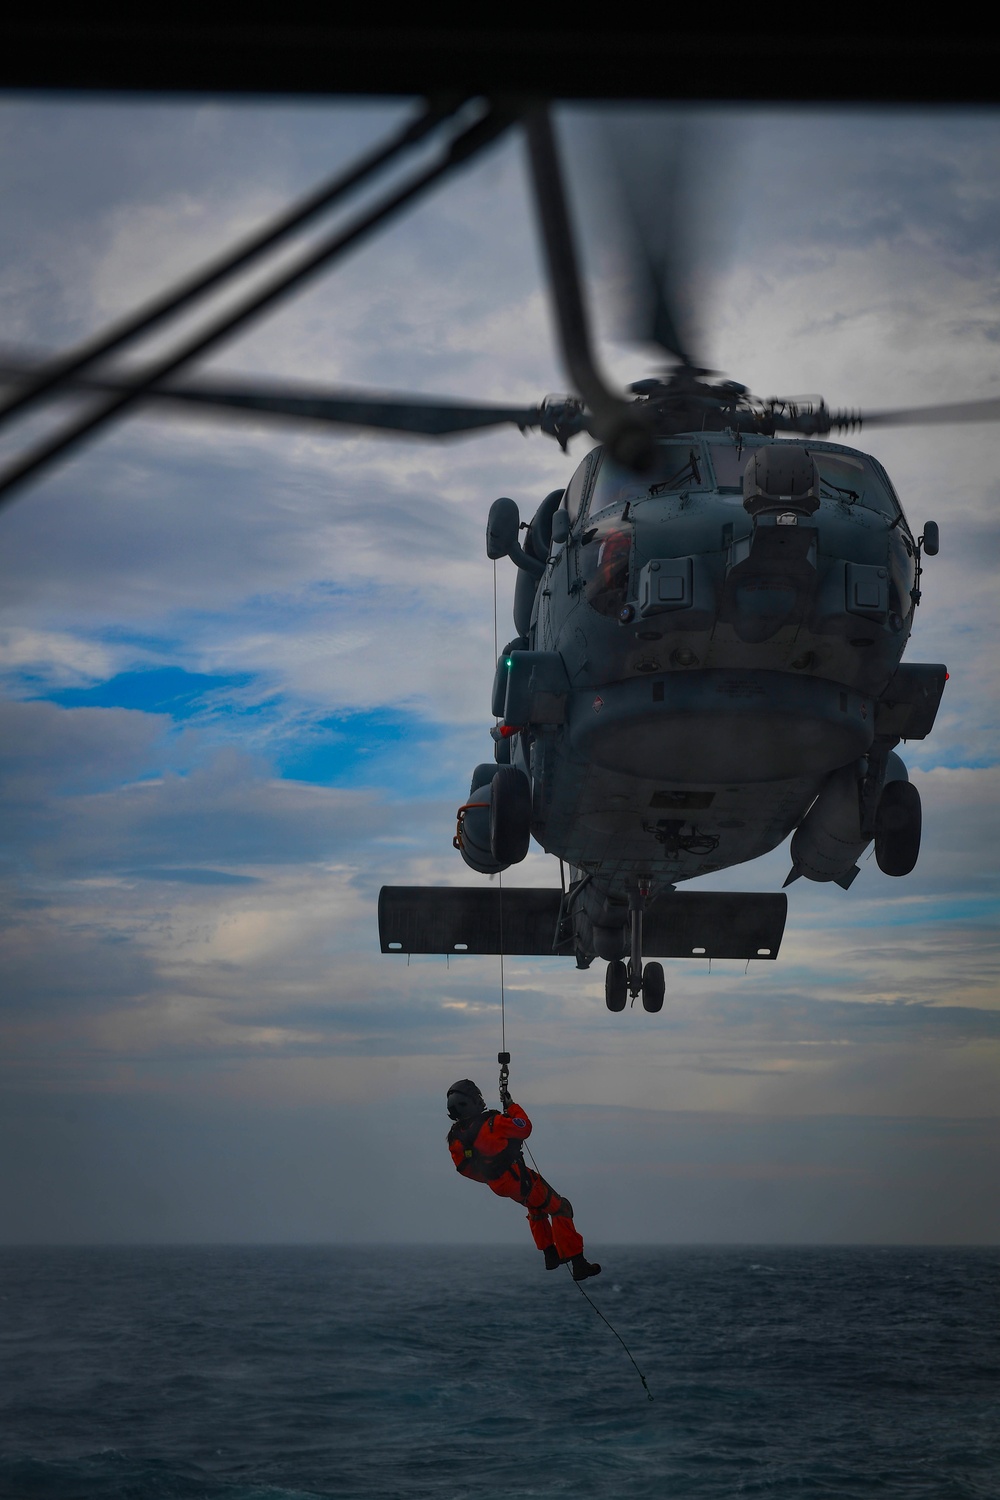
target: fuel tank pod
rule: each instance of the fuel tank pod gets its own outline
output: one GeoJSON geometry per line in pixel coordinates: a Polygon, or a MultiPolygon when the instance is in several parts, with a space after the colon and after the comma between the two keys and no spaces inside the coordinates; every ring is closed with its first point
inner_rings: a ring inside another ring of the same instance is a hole
{"type": "MultiPolygon", "coordinates": [[[[837,769],[825,780],[814,803],[792,838],[791,853],[793,864],[791,879],[800,875],[817,882],[834,882],[846,889],[858,873],[857,862],[872,839],[861,833],[861,814],[859,788],[861,772],[856,762],[837,769]]],[[[885,781],[908,780],[905,765],[895,753],[889,753],[885,781]]]]}

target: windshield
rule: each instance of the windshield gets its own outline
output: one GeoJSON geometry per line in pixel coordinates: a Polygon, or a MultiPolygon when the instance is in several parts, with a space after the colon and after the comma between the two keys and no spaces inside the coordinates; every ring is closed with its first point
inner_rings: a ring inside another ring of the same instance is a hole
{"type": "Polygon", "coordinates": [[[602,520],[587,527],[583,534],[580,552],[580,569],[586,601],[603,616],[617,616],[624,605],[628,594],[629,570],[632,542],[632,527],[620,524],[613,510],[609,510],[602,520]]]}
{"type": "Polygon", "coordinates": [[[579,514],[588,481],[592,473],[597,455],[593,450],[585,458],[575,472],[566,490],[563,502],[571,523],[574,524],[579,514]]]}
{"type": "Polygon", "coordinates": [[[639,476],[605,456],[600,468],[588,508],[588,521],[622,513],[627,504],[664,494],[708,487],[708,475],[700,445],[689,442],[659,444],[656,463],[652,474],[639,476]]]}
{"type": "Polygon", "coordinates": [[[898,505],[877,476],[872,464],[860,456],[831,452],[821,449],[807,450],[816,461],[820,474],[820,494],[822,499],[835,500],[848,505],[858,504],[892,518],[898,514],[898,505]]]}
{"type": "Polygon", "coordinates": [[[742,493],[743,473],[750,458],[755,450],[751,447],[736,443],[728,444],[717,442],[710,446],[711,459],[717,487],[721,490],[732,490],[742,493]]]}
{"type": "MultiPolygon", "coordinates": [[[[880,468],[868,456],[832,451],[817,445],[806,450],[818,465],[821,482],[821,498],[849,505],[857,504],[895,519],[898,513],[898,505],[880,468]]],[[[754,446],[715,442],[709,448],[716,486],[723,491],[742,491],[743,474],[749,459],[756,450],[754,446]]]]}

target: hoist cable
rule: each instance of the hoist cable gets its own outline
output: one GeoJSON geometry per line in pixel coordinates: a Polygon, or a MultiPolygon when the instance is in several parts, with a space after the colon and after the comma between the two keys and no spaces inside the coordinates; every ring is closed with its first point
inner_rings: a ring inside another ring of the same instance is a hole
{"type": "MultiPolygon", "coordinates": [[[[501,1023],[501,1056],[507,1056],[505,1033],[505,988],[503,922],[503,870],[498,872],[499,888],[499,936],[501,1023]]],[[[574,1280],[574,1284],[597,1315],[615,1336],[638,1374],[649,1401],[654,1401],[645,1376],[625,1342],[606,1316],[583,1288],[582,1284],[574,1280]]],[[[493,563],[493,612],[494,654],[499,664],[498,631],[497,578],[496,559],[493,563]]],[[[523,1146],[537,1175],[542,1177],[532,1152],[525,1141],[523,1146]]],[[[502,1081],[507,1067],[503,1064],[501,1076],[502,1081]]],[[[562,884],[562,864],[560,860],[560,871],[562,884]]]]}
{"type": "MultiPolygon", "coordinates": [[[[501,1052],[506,1052],[505,1029],[505,982],[504,959],[503,906],[503,873],[501,869],[498,873],[499,889],[499,942],[501,1017],[501,1052]]],[[[493,564],[493,619],[494,655],[499,661],[498,640],[497,567],[495,558],[493,564]]]]}
{"type": "Polygon", "coordinates": [[[505,1027],[505,984],[503,938],[503,894],[502,871],[499,875],[499,925],[500,947],[500,987],[501,1009],[501,1052],[506,1052],[505,1027]]]}

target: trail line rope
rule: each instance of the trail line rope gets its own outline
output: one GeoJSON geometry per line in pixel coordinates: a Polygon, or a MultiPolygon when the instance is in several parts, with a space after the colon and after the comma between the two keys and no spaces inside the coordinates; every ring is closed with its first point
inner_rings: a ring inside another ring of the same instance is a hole
{"type": "MultiPolygon", "coordinates": [[[[588,1294],[581,1283],[574,1280],[568,1264],[566,1269],[570,1272],[573,1283],[593,1310],[609,1329],[621,1345],[639,1377],[648,1399],[651,1403],[655,1399],[650,1390],[645,1376],[624,1340],[604,1313],[588,1294]]],[[[524,1148],[535,1171],[542,1176],[531,1150],[525,1141],[524,1148]]]]}

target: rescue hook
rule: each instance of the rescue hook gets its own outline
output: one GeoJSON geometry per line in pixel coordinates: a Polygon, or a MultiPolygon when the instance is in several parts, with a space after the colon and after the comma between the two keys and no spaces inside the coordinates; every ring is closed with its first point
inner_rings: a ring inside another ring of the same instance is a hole
{"type": "Polygon", "coordinates": [[[499,1051],[497,1060],[500,1065],[499,1086],[498,1092],[502,1107],[506,1110],[511,1101],[511,1097],[508,1090],[510,1055],[508,1051],[499,1051]]]}

